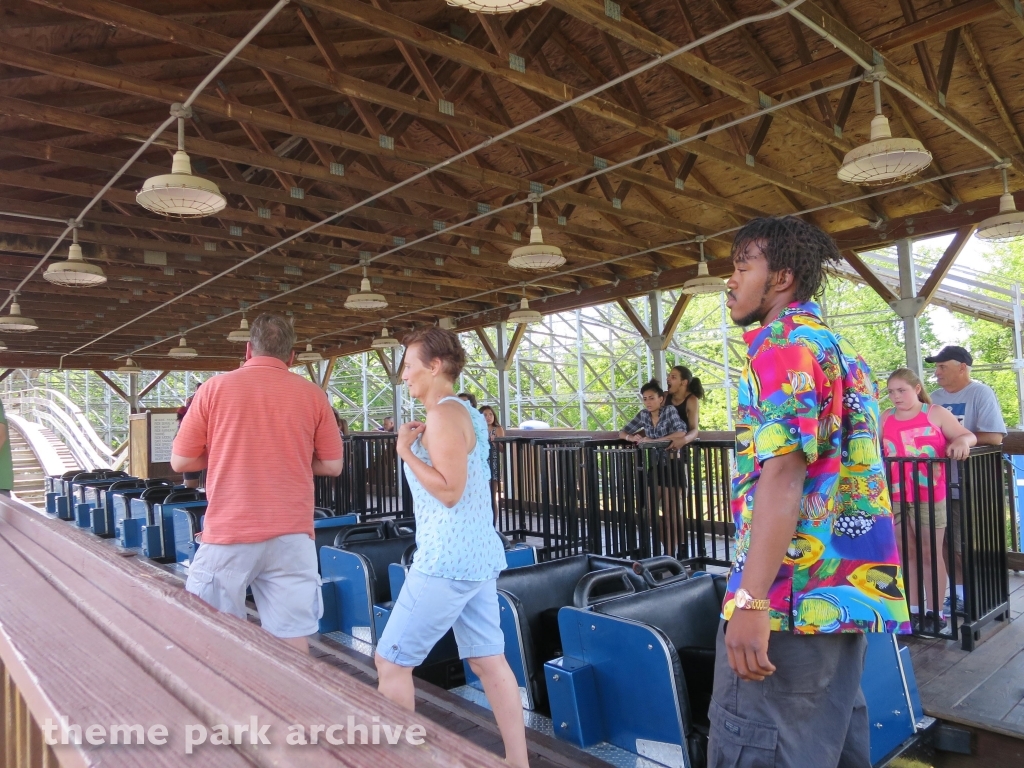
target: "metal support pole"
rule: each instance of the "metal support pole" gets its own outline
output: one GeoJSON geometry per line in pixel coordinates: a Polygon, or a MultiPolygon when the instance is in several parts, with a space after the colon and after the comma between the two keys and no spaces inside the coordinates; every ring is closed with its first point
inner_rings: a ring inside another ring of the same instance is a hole
{"type": "Polygon", "coordinates": [[[361,376],[362,382],[362,401],[363,423],[363,431],[372,431],[370,426],[369,419],[368,390],[367,374],[368,360],[368,354],[363,351],[361,360],[362,366],[362,371],[361,376]]]}
{"type": "Polygon", "coordinates": [[[1018,406],[1018,429],[1024,429],[1024,351],[1022,351],[1022,312],[1020,283],[1015,283],[1013,287],[1014,349],[1014,367],[1016,375],[1018,406]]]}
{"type": "Polygon", "coordinates": [[[651,333],[645,340],[650,350],[650,354],[653,367],[653,378],[664,385],[665,375],[666,355],[662,345],[661,290],[655,290],[648,293],[649,311],[649,326],[651,333]]]}
{"type": "Polygon", "coordinates": [[[575,310],[577,354],[577,365],[578,369],[577,382],[577,396],[579,409],[580,425],[580,430],[586,430],[588,427],[588,422],[585,398],[585,382],[583,356],[582,321],[581,312],[580,308],[575,310]]]}
{"type": "Polygon", "coordinates": [[[728,315],[727,311],[725,293],[719,293],[720,299],[721,323],[723,363],[723,378],[725,397],[725,404],[727,420],[727,429],[731,431],[734,427],[732,406],[731,375],[728,342],[728,315]]]}
{"type": "Polygon", "coordinates": [[[511,413],[508,392],[508,374],[506,357],[508,343],[505,322],[499,322],[496,326],[496,349],[497,357],[494,361],[497,377],[498,401],[499,405],[500,421],[502,425],[507,427],[511,420],[511,413]]]}
{"type": "Polygon", "coordinates": [[[137,413],[139,410],[138,394],[139,390],[137,373],[129,373],[129,413],[137,413]]]}
{"type": "Polygon", "coordinates": [[[892,307],[903,321],[907,367],[924,380],[921,352],[918,317],[920,301],[917,297],[917,289],[913,258],[912,241],[908,239],[897,240],[898,265],[900,280],[900,300],[893,303],[892,307]]]}
{"type": "Polygon", "coordinates": [[[390,352],[391,356],[391,375],[389,375],[389,381],[391,385],[393,400],[393,405],[392,414],[396,431],[399,424],[402,424],[402,381],[398,373],[398,365],[397,348],[392,347],[390,352]]]}

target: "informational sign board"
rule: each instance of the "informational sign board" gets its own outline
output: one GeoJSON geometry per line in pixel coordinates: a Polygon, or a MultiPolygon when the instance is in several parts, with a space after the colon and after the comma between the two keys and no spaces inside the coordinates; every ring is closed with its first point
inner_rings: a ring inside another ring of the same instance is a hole
{"type": "Polygon", "coordinates": [[[149,431],[150,435],[150,462],[154,464],[171,462],[172,445],[178,426],[176,413],[150,413],[149,431]]]}

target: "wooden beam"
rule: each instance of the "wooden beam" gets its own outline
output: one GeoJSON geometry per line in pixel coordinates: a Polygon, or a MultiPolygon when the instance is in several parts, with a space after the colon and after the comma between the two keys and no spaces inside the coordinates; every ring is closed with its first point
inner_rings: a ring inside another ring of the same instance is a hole
{"type": "Polygon", "coordinates": [[[628,298],[620,298],[616,301],[628,320],[636,329],[645,340],[652,336],[651,330],[647,328],[645,323],[639,317],[629,302],[628,298]]]}
{"type": "Polygon", "coordinates": [[[937,87],[941,102],[945,103],[952,72],[960,39],[960,29],[956,28],[947,32],[936,78],[937,87]]]}
{"type": "MultiPolygon", "coordinates": [[[[835,115],[836,124],[840,130],[844,129],[852,109],[859,87],[863,84],[860,82],[854,82],[846,86],[841,95],[837,104],[835,115]]],[[[850,77],[856,77],[862,70],[860,66],[856,65],[851,70],[850,77]]]]}
{"type": "Polygon", "coordinates": [[[667,350],[670,344],[681,318],[691,302],[693,298],[692,294],[681,293],[665,323],[662,334],[661,350],[667,350]]]}
{"type": "Polygon", "coordinates": [[[304,367],[310,380],[315,384],[319,384],[319,378],[312,363],[305,363],[304,367]]]}
{"type": "Polygon", "coordinates": [[[138,400],[141,401],[141,399],[151,391],[168,375],[170,371],[164,370],[159,373],[151,382],[138,393],[138,400]]]}
{"type": "Polygon", "coordinates": [[[841,43],[857,59],[857,63],[869,65],[878,58],[885,68],[887,85],[913,97],[926,107],[926,111],[939,116],[959,133],[987,152],[1001,158],[1010,158],[1015,168],[1020,172],[1024,172],[1024,158],[1008,152],[984,132],[975,127],[974,122],[951,108],[940,103],[936,94],[922,87],[905,73],[902,68],[889,56],[879,53],[877,48],[867,42],[860,36],[815,4],[814,0],[807,0],[800,7],[792,12],[802,18],[813,20],[813,24],[841,43]]]}
{"type": "Polygon", "coordinates": [[[392,376],[392,368],[390,362],[387,358],[382,349],[374,349],[385,371],[389,378],[392,376]]]}
{"type": "Polygon", "coordinates": [[[509,342],[504,359],[505,365],[508,366],[514,359],[517,350],[528,328],[527,324],[521,323],[517,325],[512,337],[509,342]]]}
{"type": "Polygon", "coordinates": [[[478,337],[485,351],[493,363],[497,363],[500,358],[497,351],[486,334],[486,331],[481,326],[475,329],[478,337]]]}
{"type": "Polygon", "coordinates": [[[127,403],[131,404],[131,398],[122,390],[118,384],[108,377],[104,371],[96,370],[95,372],[101,380],[107,384],[115,394],[127,403]]]}
{"type": "Polygon", "coordinates": [[[918,296],[923,300],[917,314],[921,314],[940,288],[941,283],[969,240],[977,225],[969,225],[959,229],[949,245],[918,292],[918,296]]]}
{"type": "Polygon", "coordinates": [[[1022,17],[1019,7],[1013,0],[996,0],[997,4],[1008,17],[1013,25],[1022,36],[1024,36],[1024,17],[1022,17]]]}
{"type": "Polygon", "coordinates": [[[330,379],[335,367],[337,356],[332,356],[328,358],[324,374],[320,383],[321,388],[326,392],[330,382],[330,379]]]}
{"type": "Polygon", "coordinates": [[[900,297],[895,294],[856,253],[851,250],[844,250],[842,253],[846,260],[861,276],[868,285],[888,304],[898,301],[900,297]]]}
{"type": "Polygon", "coordinates": [[[984,84],[991,102],[1019,153],[1024,154],[1024,139],[1012,116],[1012,112],[995,83],[990,69],[970,27],[966,26],[961,29],[961,37],[974,65],[976,72],[984,84]]]}
{"type": "Polygon", "coordinates": [[[9,368],[5,370],[0,375],[0,382],[2,382],[17,370],[16,368],[9,368]]]}

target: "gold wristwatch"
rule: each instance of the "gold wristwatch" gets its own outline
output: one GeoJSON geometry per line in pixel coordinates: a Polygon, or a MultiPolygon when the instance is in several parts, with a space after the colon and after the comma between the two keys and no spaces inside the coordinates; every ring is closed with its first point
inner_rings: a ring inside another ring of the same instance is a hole
{"type": "Polygon", "coordinates": [[[770,609],[770,601],[767,599],[754,599],[747,590],[740,588],[734,594],[734,604],[737,609],[745,610],[766,611],[770,609]]]}

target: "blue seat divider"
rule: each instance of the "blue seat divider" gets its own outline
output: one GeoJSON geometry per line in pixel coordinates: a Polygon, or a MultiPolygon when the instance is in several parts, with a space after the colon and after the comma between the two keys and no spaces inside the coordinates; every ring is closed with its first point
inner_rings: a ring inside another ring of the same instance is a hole
{"type": "MultiPolygon", "coordinates": [[[[644,624],[570,607],[562,608],[558,614],[564,657],[545,663],[545,673],[555,735],[582,748],[603,741],[669,765],[690,766],[681,721],[675,702],[670,657],[659,632],[644,624]]],[[[894,635],[870,633],[861,686],[867,702],[870,726],[872,764],[878,765],[917,733],[923,712],[907,648],[899,649],[894,635]]]]}
{"type": "Polygon", "coordinates": [[[599,739],[639,755],[638,742],[646,745],[647,756],[672,765],[688,766],[682,719],[677,702],[671,655],[661,633],[645,624],[571,607],[559,610],[558,621],[564,655],[562,659],[547,662],[544,667],[555,734],[580,746],[590,746],[599,739]],[[588,676],[592,677],[592,684],[576,684],[588,676]]]}
{"type": "Polygon", "coordinates": [[[320,548],[320,560],[324,614],[319,623],[320,634],[339,631],[364,639],[371,631],[372,619],[370,609],[368,577],[359,556],[330,546],[320,548]]]}

